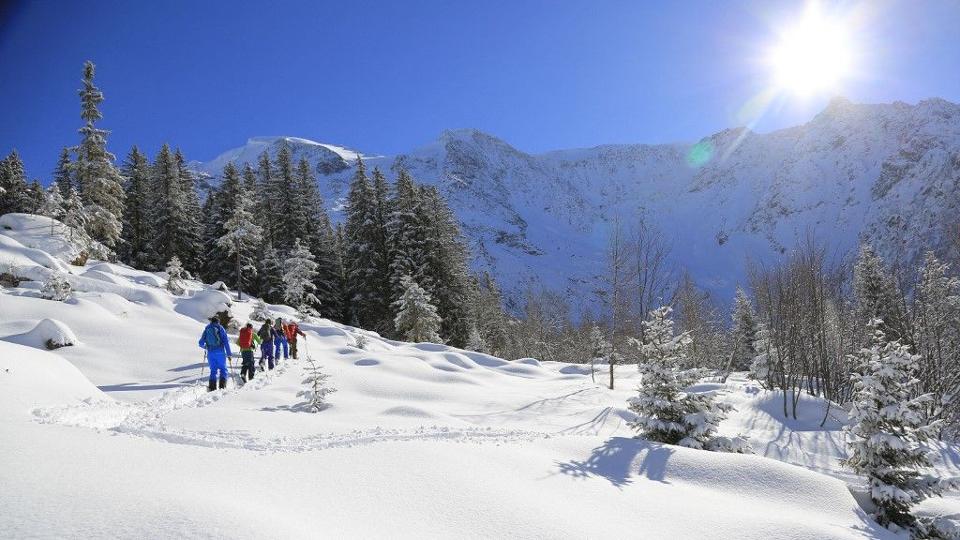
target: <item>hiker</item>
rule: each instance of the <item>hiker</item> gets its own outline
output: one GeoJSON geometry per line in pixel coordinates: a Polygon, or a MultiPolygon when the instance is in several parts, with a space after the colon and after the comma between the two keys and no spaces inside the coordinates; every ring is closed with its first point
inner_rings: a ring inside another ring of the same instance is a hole
{"type": "Polygon", "coordinates": [[[267,318],[258,331],[258,336],[261,341],[261,355],[260,367],[262,372],[264,369],[264,361],[266,361],[270,370],[274,369],[274,358],[273,354],[274,342],[274,331],[272,325],[272,321],[267,318]]]}
{"type": "Polygon", "coordinates": [[[274,355],[277,363],[279,363],[281,350],[282,348],[284,360],[289,359],[288,343],[285,328],[287,327],[283,322],[282,318],[277,318],[274,328],[275,334],[275,342],[274,340],[275,348],[274,355]]]}
{"type": "Polygon", "coordinates": [[[229,373],[227,367],[227,357],[232,356],[228,337],[225,329],[220,323],[219,318],[215,316],[210,318],[210,322],[205,328],[199,341],[199,346],[205,349],[210,371],[208,391],[216,390],[219,378],[219,389],[225,389],[229,373]]]}
{"type": "Polygon", "coordinates": [[[248,382],[254,378],[254,350],[261,340],[259,334],[255,333],[253,328],[253,324],[248,322],[245,327],[241,329],[237,343],[240,347],[242,361],[241,368],[241,378],[244,382],[248,382]]]}
{"type": "Polygon", "coordinates": [[[292,321],[286,325],[286,338],[289,343],[290,349],[290,353],[293,359],[298,359],[297,350],[297,336],[303,336],[306,340],[306,335],[300,330],[297,323],[292,321]]]}

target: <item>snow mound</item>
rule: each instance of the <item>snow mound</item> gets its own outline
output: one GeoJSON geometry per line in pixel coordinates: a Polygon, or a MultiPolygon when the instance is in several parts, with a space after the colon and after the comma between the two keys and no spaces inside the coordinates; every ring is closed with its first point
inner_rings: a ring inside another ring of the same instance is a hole
{"type": "Polygon", "coordinates": [[[191,297],[177,300],[176,305],[176,311],[179,313],[200,321],[206,320],[220,312],[229,311],[232,302],[228,294],[213,288],[209,288],[198,291],[191,297]]]}
{"type": "Polygon", "coordinates": [[[76,403],[80,401],[111,401],[108,397],[96,387],[75,367],[59,355],[28,346],[0,340],[0,409],[4,410],[4,415],[18,413],[27,416],[32,408],[76,403]]]}
{"type": "Polygon", "coordinates": [[[8,336],[2,339],[10,342],[31,347],[50,350],[62,347],[77,345],[80,343],[73,331],[65,324],[59,320],[47,318],[40,321],[30,330],[21,334],[8,336]]]}

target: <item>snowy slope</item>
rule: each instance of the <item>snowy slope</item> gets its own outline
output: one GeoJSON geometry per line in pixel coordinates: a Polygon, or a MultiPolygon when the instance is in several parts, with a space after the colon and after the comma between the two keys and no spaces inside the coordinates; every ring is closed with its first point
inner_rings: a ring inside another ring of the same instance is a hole
{"type": "MultiPolygon", "coordinates": [[[[368,164],[386,169],[402,163],[419,181],[437,185],[450,201],[462,222],[480,268],[493,268],[508,290],[518,292],[529,282],[569,291],[574,302],[590,298],[603,264],[603,251],[612,216],[620,215],[626,225],[642,218],[664,230],[675,244],[675,261],[725,300],[743,277],[746,257],[770,261],[811,232],[830,242],[834,250],[846,250],[861,236],[878,242],[883,253],[910,261],[921,242],[937,245],[945,222],[954,219],[960,181],[960,106],[936,98],[913,105],[902,103],[865,105],[837,99],[807,124],[761,135],[741,128],[720,132],[693,143],[650,145],[611,145],[530,155],[493,136],[474,130],[446,131],[434,142],[405,154],[368,159],[368,164]]],[[[317,149],[317,143],[301,143],[292,138],[255,139],[196,168],[216,177],[227,161],[252,163],[264,148],[274,152],[283,141],[318,165],[321,187],[331,209],[340,208],[352,170],[349,158],[342,162],[317,149]]]]}
{"type": "MultiPolygon", "coordinates": [[[[861,511],[836,460],[843,456],[838,420],[818,428],[823,403],[813,400],[801,406],[801,420],[788,422],[777,416],[778,396],[735,376],[727,384],[705,383],[692,391],[714,392],[739,408],[721,429],[747,435],[757,455],[718,454],[633,440],[625,403],[636,383],[636,367],[621,366],[615,392],[593,383],[584,366],[522,360],[513,362],[441,345],[400,343],[322,319],[302,325],[309,337],[300,350],[320,361],[338,389],[323,412],[310,414],[297,393],[302,387],[304,360],[288,362],[242,387],[207,393],[199,381],[202,355],[196,344],[205,317],[225,307],[244,323],[253,309],[251,302],[231,302],[223,293],[194,281],[182,297],[162,290],[163,276],[93,261],[84,266],[65,266],[76,289],[74,299],[63,303],[38,298],[34,282],[0,289],[0,457],[0,530],[8,537],[214,537],[247,538],[308,537],[580,538],[589,537],[694,538],[893,538],[861,511]],[[75,334],[77,344],[47,353],[24,333],[62,331],[40,322],[52,318],[75,334]],[[355,347],[360,334],[369,340],[365,350],[355,347]]],[[[37,229],[50,223],[34,216],[13,215],[0,232],[0,260],[19,261],[13,272],[29,276],[70,252],[56,236],[42,242],[37,229]],[[17,246],[32,243],[39,262],[25,262],[17,246]]],[[[956,448],[944,447],[943,471],[956,474],[956,448]]],[[[960,512],[956,499],[937,501],[937,513],[960,512]]],[[[285,306],[269,306],[277,316],[293,312],[285,306]]]]}

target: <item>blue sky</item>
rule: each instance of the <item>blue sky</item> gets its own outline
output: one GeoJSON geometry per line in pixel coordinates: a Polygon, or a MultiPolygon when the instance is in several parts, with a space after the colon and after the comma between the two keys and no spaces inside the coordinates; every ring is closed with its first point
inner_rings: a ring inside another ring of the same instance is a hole
{"type": "MultiPolygon", "coordinates": [[[[92,58],[98,65],[97,83],[105,93],[103,128],[112,130],[109,148],[121,158],[134,143],[152,155],[163,141],[181,147],[189,159],[207,160],[255,135],[293,135],[383,154],[397,153],[430,142],[445,128],[475,127],[498,136],[522,150],[534,152],[607,143],[691,141],[724,128],[752,122],[761,132],[807,121],[831,96],[785,97],[759,115],[744,106],[770,85],[770,68],[762,61],[777,37],[804,10],[801,2],[743,1],[595,1],[228,2],[40,1],[0,4],[0,104],[0,153],[18,148],[31,176],[49,177],[60,147],[76,143],[80,119],[76,93],[83,60],[92,58]]],[[[960,102],[960,1],[919,1],[909,2],[828,3],[835,12],[858,11],[856,76],[845,82],[840,94],[861,102],[916,101],[933,95],[960,102]]]]}

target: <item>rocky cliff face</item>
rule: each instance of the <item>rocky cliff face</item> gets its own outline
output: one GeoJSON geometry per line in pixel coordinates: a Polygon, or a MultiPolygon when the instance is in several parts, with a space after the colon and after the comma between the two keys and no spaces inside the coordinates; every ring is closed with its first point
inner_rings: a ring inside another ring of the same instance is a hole
{"type": "MultiPolygon", "coordinates": [[[[447,131],[431,144],[398,156],[364,156],[368,166],[387,170],[403,165],[421,182],[437,185],[457,212],[474,253],[476,267],[492,269],[507,289],[515,293],[532,284],[569,292],[574,306],[589,306],[603,268],[607,234],[615,215],[628,226],[641,219],[661,230],[674,243],[673,260],[724,300],[744,277],[746,258],[768,262],[782,256],[810,233],[829,243],[832,250],[849,250],[861,239],[875,242],[883,253],[910,263],[924,245],[940,245],[945,223],[955,221],[960,185],[960,106],[935,98],[912,106],[904,103],[861,105],[837,98],[808,124],[761,135],[742,128],[726,130],[691,144],[613,145],[529,155],[490,135],[474,130],[447,131]]],[[[252,138],[246,146],[228,151],[212,161],[193,166],[215,177],[227,161],[254,163],[263,150],[273,153],[284,143],[314,164],[331,213],[336,220],[358,152],[292,137],[252,138]]]]}

